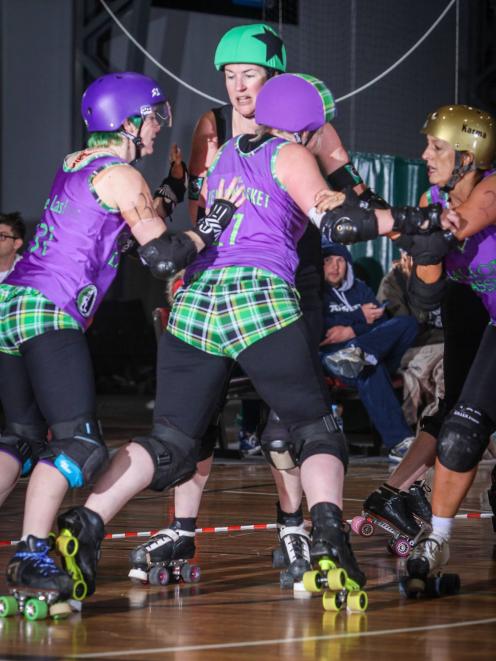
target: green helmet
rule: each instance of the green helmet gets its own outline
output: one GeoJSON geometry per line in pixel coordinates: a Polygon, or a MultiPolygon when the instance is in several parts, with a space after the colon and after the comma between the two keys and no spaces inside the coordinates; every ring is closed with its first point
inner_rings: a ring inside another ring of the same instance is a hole
{"type": "Polygon", "coordinates": [[[214,63],[217,70],[221,70],[225,64],[243,63],[254,64],[282,72],[286,72],[286,50],[282,40],[274,29],[268,25],[262,23],[240,26],[233,28],[224,34],[219,43],[215,52],[214,63]]]}

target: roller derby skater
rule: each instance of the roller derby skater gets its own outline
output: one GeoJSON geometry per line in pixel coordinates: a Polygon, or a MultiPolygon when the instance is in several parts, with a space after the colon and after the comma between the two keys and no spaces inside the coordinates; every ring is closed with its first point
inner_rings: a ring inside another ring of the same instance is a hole
{"type": "Polygon", "coordinates": [[[200,567],[187,562],[195,556],[195,519],[178,520],[176,517],[168,528],[160,530],[143,544],[132,550],[130,556],[131,568],[128,575],[132,581],[144,584],[149,583],[153,585],[166,585],[170,582],[178,582],[195,583],[200,580],[200,567]]]}
{"type": "Polygon", "coordinates": [[[303,575],[303,586],[310,592],[323,592],[323,606],[326,611],[338,611],[344,608],[352,612],[362,612],[366,610],[368,605],[367,593],[362,589],[366,582],[365,574],[360,570],[349,541],[349,532],[343,523],[341,509],[331,503],[316,503],[310,511],[313,526],[312,531],[311,560],[315,570],[307,572],[303,575]]]}
{"type": "Polygon", "coordinates": [[[304,521],[301,506],[295,513],[289,514],[282,511],[279,503],[277,503],[277,532],[279,547],[274,550],[272,556],[272,567],[283,569],[280,575],[280,584],[282,588],[292,588],[296,583],[301,582],[304,573],[311,568],[310,549],[310,537],[304,526],[304,521]]]}

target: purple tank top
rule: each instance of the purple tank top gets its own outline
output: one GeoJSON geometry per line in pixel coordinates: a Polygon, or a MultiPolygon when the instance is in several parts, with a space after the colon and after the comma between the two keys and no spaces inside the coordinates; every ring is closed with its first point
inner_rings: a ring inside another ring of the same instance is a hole
{"type": "Polygon", "coordinates": [[[117,273],[120,256],[119,246],[129,237],[128,226],[117,209],[104,208],[92,186],[93,177],[104,168],[128,163],[115,156],[105,155],[86,159],[69,166],[66,160],[57,173],[34,237],[13,271],[3,283],[12,285],[33,287],[74,318],[85,329],[117,273]]]}
{"type": "Polygon", "coordinates": [[[239,208],[217,244],[201,252],[187,271],[186,276],[188,281],[195,272],[232,266],[249,266],[266,270],[280,277],[290,284],[294,284],[294,276],[298,261],[296,245],[307,225],[307,218],[278,181],[275,172],[275,160],[279,149],[288,142],[277,137],[269,138],[246,154],[239,148],[243,136],[237,136],[223,145],[209,171],[207,207],[210,207],[215,198],[220,179],[224,179],[226,186],[235,175],[244,183],[246,200],[239,208]]]}
{"type": "MultiPolygon", "coordinates": [[[[461,247],[451,252],[445,257],[444,263],[447,276],[454,281],[470,286],[481,298],[490,316],[491,323],[496,324],[496,226],[492,225],[466,239],[461,247]]],[[[438,186],[433,186],[427,191],[427,196],[430,203],[440,203],[445,209],[448,204],[448,195],[440,190],[438,186]]],[[[496,169],[485,171],[484,177],[496,174],[496,169]]]]}

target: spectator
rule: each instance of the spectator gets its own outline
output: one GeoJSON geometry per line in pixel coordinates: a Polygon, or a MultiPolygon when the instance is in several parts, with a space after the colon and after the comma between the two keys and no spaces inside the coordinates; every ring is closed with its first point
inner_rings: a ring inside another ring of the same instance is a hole
{"type": "Polygon", "coordinates": [[[407,289],[412,267],[412,257],[402,250],[399,260],[393,264],[392,268],[384,277],[380,285],[377,297],[380,302],[384,304],[387,312],[392,317],[411,315],[415,317],[419,325],[418,335],[412,347],[407,350],[403,356],[399,371],[403,377],[403,412],[409,425],[416,425],[421,415],[432,415],[438,410],[438,402],[444,395],[443,355],[444,345],[440,306],[431,312],[413,306],[407,289]]]}
{"type": "Polygon", "coordinates": [[[370,288],[354,276],[351,254],[345,246],[337,244],[328,244],[323,247],[325,288],[324,297],[324,323],[325,335],[321,345],[321,358],[324,369],[330,376],[337,376],[346,383],[357,388],[361,399],[389,454],[390,461],[397,463],[403,458],[412,440],[412,432],[403,414],[391,383],[390,377],[399,367],[402,356],[415,340],[418,326],[414,316],[402,316],[387,320],[384,315],[384,307],[380,305],[370,288]]]}
{"type": "Polygon", "coordinates": [[[25,225],[18,211],[6,214],[0,213],[0,283],[10,274],[20,257],[18,253],[23,244],[25,233],[25,225]]]}

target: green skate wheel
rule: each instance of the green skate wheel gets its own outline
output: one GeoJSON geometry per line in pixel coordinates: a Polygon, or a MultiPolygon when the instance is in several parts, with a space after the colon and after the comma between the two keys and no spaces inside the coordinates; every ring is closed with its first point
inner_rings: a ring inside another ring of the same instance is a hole
{"type": "Polygon", "coordinates": [[[24,615],[27,620],[32,621],[46,618],[48,613],[48,607],[46,602],[35,598],[27,600],[24,609],[24,615]]]}
{"type": "Polygon", "coordinates": [[[14,596],[4,596],[0,598],[0,617],[5,618],[17,614],[18,610],[18,606],[17,601],[14,596]]]}
{"type": "Polygon", "coordinates": [[[359,613],[367,611],[368,603],[368,596],[366,592],[361,590],[361,591],[352,592],[348,594],[347,599],[347,606],[350,611],[359,613]]]}
{"type": "Polygon", "coordinates": [[[341,568],[336,568],[328,570],[327,575],[327,580],[328,586],[331,591],[334,591],[343,589],[346,583],[347,575],[345,570],[341,568]]]}
{"type": "Polygon", "coordinates": [[[322,591],[320,575],[319,571],[313,570],[315,571],[308,571],[303,574],[303,585],[305,590],[309,592],[316,593],[322,591]]]}
{"type": "Polygon", "coordinates": [[[322,597],[322,601],[324,610],[333,612],[337,612],[341,610],[344,604],[342,596],[340,592],[326,591],[322,597]]]}

